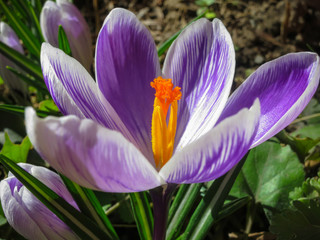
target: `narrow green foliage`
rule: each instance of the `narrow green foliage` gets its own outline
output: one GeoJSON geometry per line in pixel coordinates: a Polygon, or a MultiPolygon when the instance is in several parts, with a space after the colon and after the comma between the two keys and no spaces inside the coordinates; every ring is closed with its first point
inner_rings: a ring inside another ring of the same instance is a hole
{"type": "Polygon", "coordinates": [[[62,26],[63,25],[59,25],[58,38],[59,44],[59,48],[64,51],[67,55],[72,56],[71,47],[70,49],[70,44],[69,44],[67,36],[62,26]]]}
{"type": "Polygon", "coordinates": [[[191,211],[193,206],[195,202],[200,196],[200,190],[203,184],[201,183],[196,183],[198,184],[184,185],[180,193],[180,191],[179,191],[173,203],[173,207],[169,212],[169,218],[167,230],[167,240],[174,240],[180,235],[182,227],[191,211]],[[187,190],[185,191],[186,186],[187,190]],[[173,213],[174,210],[174,215],[173,213]]]}
{"type": "Polygon", "coordinates": [[[0,161],[5,168],[9,171],[32,193],[44,204],[58,217],[65,223],[82,239],[113,239],[102,230],[90,219],[80,212],[49,188],[8,158],[1,154],[0,155],[0,161]]]}
{"type": "Polygon", "coordinates": [[[1,42],[0,43],[0,53],[7,57],[7,58],[11,60],[18,65],[21,69],[25,71],[40,81],[43,81],[43,77],[41,69],[39,65],[39,64],[34,63],[34,62],[25,56],[13,49],[9,47],[5,44],[1,42]]]}
{"type": "Polygon", "coordinates": [[[30,52],[34,54],[37,57],[41,56],[40,55],[40,51],[41,43],[21,20],[17,15],[15,11],[10,10],[7,5],[2,1],[4,0],[0,0],[0,5],[10,24],[10,25],[21,39],[30,52]]]}
{"type": "Polygon", "coordinates": [[[130,193],[130,200],[132,208],[132,209],[137,226],[140,237],[140,239],[145,240],[152,240],[153,226],[153,218],[151,210],[149,201],[147,197],[146,192],[138,192],[134,193],[130,193]]]}
{"type": "Polygon", "coordinates": [[[217,219],[219,215],[220,210],[222,207],[225,200],[228,195],[231,188],[243,165],[248,155],[248,153],[236,166],[223,176],[217,179],[212,183],[203,199],[201,201],[191,218],[184,234],[183,234],[181,239],[188,240],[200,240],[205,238],[208,232],[213,224],[217,219]]]}
{"type": "Polygon", "coordinates": [[[27,83],[28,85],[32,86],[38,90],[45,94],[49,94],[47,89],[46,86],[43,81],[37,81],[36,79],[29,75],[24,74],[13,68],[9,66],[7,66],[7,69],[14,73],[16,75],[23,81],[27,83]]]}
{"type": "Polygon", "coordinates": [[[76,202],[81,212],[91,219],[102,229],[109,235],[111,239],[119,239],[111,223],[105,214],[100,203],[96,197],[92,190],[82,187],[68,179],[68,178],[60,174],[60,176],[66,186],[76,202]]]}
{"type": "MultiPolygon", "coordinates": [[[[1,104],[0,107],[0,111],[5,111],[7,112],[16,114],[23,117],[24,116],[25,108],[26,107],[20,106],[4,104],[1,104]]],[[[61,116],[61,113],[55,112],[50,112],[46,111],[36,110],[38,116],[43,118],[52,115],[57,116],[61,116]]]]}

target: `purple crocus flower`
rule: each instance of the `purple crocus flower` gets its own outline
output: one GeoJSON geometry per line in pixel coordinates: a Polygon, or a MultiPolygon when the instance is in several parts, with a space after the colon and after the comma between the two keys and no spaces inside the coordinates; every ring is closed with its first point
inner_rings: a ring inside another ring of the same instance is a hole
{"type": "MultiPolygon", "coordinates": [[[[27,84],[18,77],[12,72],[5,67],[9,66],[15,69],[19,70],[20,68],[14,63],[6,57],[0,54],[0,75],[2,78],[4,82],[9,88],[12,91],[14,91],[19,93],[23,99],[26,99],[28,94],[28,89],[27,84]]],[[[4,22],[0,22],[0,42],[1,42],[12,48],[22,54],[24,54],[24,52],[19,40],[18,36],[16,34],[10,26],[4,22]]]]}
{"type": "Polygon", "coordinates": [[[65,117],[39,119],[31,108],[26,110],[26,121],[29,138],[38,152],[57,170],[82,186],[108,192],[131,192],[147,190],[169,183],[177,184],[203,182],[215,179],[224,174],[237,164],[249,149],[261,143],[276,134],[298,116],[309,101],[316,90],[319,82],[319,58],[316,54],[308,52],[289,54],[263,65],[253,74],[229,97],[235,69],[235,52],[229,33],[220,21],[216,19],[211,22],[205,19],[198,20],[185,29],[170,47],[161,72],[155,44],[150,33],[137,19],[133,13],[123,9],[114,9],[105,20],[97,40],[95,63],[96,71],[96,83],[79,62],[46,43],[41,46],[41,65],[46,84],[55,102],[65,117]]]}
{"type": "Polygon", "coordinates": [[[92,44],[90,31],[87,23],[79,10],[71,3],[66,0],[57,0],[56,3],[52,1],[46,1],[42,9],[40,16],[40,24],[45,40],[57,48],[59,46],[58,37],[58,30],[60,24],[65,31],[68,39],[73,57],[76,58],[89,72],[92,62],[93,58],[92,53],[92,44]]]}
{"type": "MultiPolygon", "coordinates": [[[[0,182],[0,198],[3,210],[9,224],[19,233],[27,239],[46,239],[50,240],[75,239],[79,239],[71,230],[67,225],[66,225],[42,203],[17,179],[10,173],[8,177],[0,182]]],[[[73,206],[78,209],[77,205],[57,174],[43,167],[34,166],[30,164],[21,163],[19,165],[32,175],[38,179],[49,187],[73,206]]]]}

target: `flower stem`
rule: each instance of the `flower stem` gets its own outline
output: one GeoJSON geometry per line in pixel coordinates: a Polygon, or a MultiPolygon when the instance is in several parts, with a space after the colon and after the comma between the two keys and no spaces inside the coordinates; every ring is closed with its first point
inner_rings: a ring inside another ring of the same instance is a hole
{"type": "Polygon", "coordinates": [[[170,184],[163,186],[150,190],[150,194],[152,198],[153,202],[154,222],[153,240],[165,240],[166,234],[167,222],[169,209],[171,201],[171,197],[177,185],[175,184],[170,184]]]}

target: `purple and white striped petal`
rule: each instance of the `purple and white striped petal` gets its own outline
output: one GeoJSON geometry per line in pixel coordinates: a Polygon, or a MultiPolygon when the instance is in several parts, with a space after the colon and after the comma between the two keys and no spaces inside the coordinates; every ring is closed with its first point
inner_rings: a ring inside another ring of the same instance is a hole
{"type": "Polygon", "coordinates": [[[152,158],[151,145],[151,121],[153,109],[154,96],[154,92],[149,83],[161,74],[156,47],[152,37],[147,28],[140,23],[134,14],[124,9],[114,9],[109,14],[106,19],[97,39],[96,54],[96,79],[100,89],[117,113],[141,147],[149,150],[148,156],[152,158]]]}
{"type": "Polygon", "coordinates": [[[53,99],[62,113],[65,115],[75,115],[81,118],[87,118],[92,119],[108,128],[118,130],[131,141],[135,143],[127,129],[114,110],[102,94],[93,79],[90,75],[77,60],[67,55],[62,51],[53,47],[47,43],[43,43],[41,50],[41,65],[44,78],[46,84],[53,99]]]}
{"type": "Polygon", "coordinates": [[[219,177],[224,174],[237,164],[246,153],[251,145],[256,134],[258,128],[260,112],[260,106],[258,98],[250,109],[245,108],[241,110],[236,114],[226,119],[200,138],[186,146],[185,148],[173,155],[169,162],[160,170],[159,175],[169,183],[193,183],[210,181],[219,177]]]}
{"type": "Polygon", "coordinates": [[[75,116],[67,116],[59,118],[49,117],[43,120],[38,118],[32,108],[26,108],[26,122],[27,132],[31,142],[40,155],[54,168],[66,176],[73,181],[85,187],[108,192],[134,192],[147,190],[161,185],[166,183],[161,178],[156,170],[136,147],[118,132],[110,130],[88,119],[81,120],[75,116]],[[50,139],[50,144],[47,143],[48,139],[50,139]]]}
{"type": "MultiPolygon", "coordinates": [[[[28,88],[26,83],[5,67],[9,66],[15,69],[19,70],[20,68],[14,63],[6,57],[1,54],[0,55],[0,74],[5,84],[11,89],[20,92],[25,99],[28,93],[28,88]]],[[[0,22],[0,42],[1,42],[12,48],[22,54],[24,54],[24,52],[21,44],[20,44],[18,36],[16,34],[10,26],[4,22],[0,22]]]]}
{"type": "MultiPolygon", "coordinates": [[[[9,177],[1,181],[0,186],[0,197],[5,216],[12,227],[23,236],[28,239],[55,239],[78,239],[78,237],[53,213],[42,203],[24,186],[13,175],[9,173],[9,177]]],[[[60,196],[75,207],[78,208],[68,191],[57,174],[45,168],[31,165],[29,164],[18,164],[28,172],[48,186],[60,196]]]]}
{"type": "Polygon", "coordinates": [[[175,86],[181,87],[182,97],[179,101],[178,122],[176,137],[176,149],[180,149],[209,131],[213,127],[224,107],[230,92],[234,74],[235,66],[235,56],[234,47],[230,35],[220,20],[216,19],[211,22],[205,19],[200,19],[185,29],[169,49],[164,65],[164,74],[166,78],[171,78],[175,86]]]}
{"type": "Polygon", "coordinates": [[[52,1],[46,1],[42,9],[40,16],[40,24],[45,40],[57,48],[59,46],[58,37],[58,30],[60,24],[65,31],[68,39],[73,57],[76,58],[89,72],[93,60],[92,45],[91,36],[90,32],[89,27],[81,13],[73,4],[65,0],[57,0],[56,3],[52,1]]]}
{"type": "Polygon", "coordinates": [[[232,95],[228,100],[227,104],[219,120],[220,121],[234,114],[242,108],[250,106],[256,98],[259,98],[261,105],[261,113],[259,129],[251,148],[256,146],[273,136],[292,122],[302,111],[308,103],[315,92],[319,83],[320,69],[319,58],[315,53],[294,53],[286,55],[263,65],[254,72],[232,95]]]}

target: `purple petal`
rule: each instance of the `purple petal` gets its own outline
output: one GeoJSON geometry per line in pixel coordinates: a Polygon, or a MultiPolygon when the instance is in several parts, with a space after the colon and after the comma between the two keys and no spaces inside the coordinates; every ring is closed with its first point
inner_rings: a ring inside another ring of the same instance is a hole
{"type": "MultiPolygon", "coordinates": [[[[8,178],[0,182],[0,193],[1,203],[6,217],[9,223],[15,230],[28,239],[78,239],[76,235],[54,214],[22,185],[11,173],[8,178]]],[[[45,168],[41,167],[33,166],[29,164],[20,164],[20,166],[51,188],[68,202],[75,206],[75,204],[70,194],[57,174],[45,168]]]]}
{"type": "Polygon", "coordinates": [[[149,83],[161,74],[159,63],[155,44],[150,33],[137,19],[133,13],[123,9],[113,9],[106,19],[98,37],[96,49],[96,77],[98,85],[105,97],[116,111],[131,133],[142,148],[149,149],[149,156],[152,156],[151,147],[151,121],[153,109],[154,96],[154,92],[149,83]]]}
{"type": "Polygon", "coordinates": [[[61,111],[65,115],[75,115],[81,118],[89,118],[109,128],[117,130],[123,133],[131,141],[137,145],[125,126],[113,109],[101,93],[98,87],[92,78],[79,62],[73,58],[68,56],[62,51],[51,46],[47,43],[43,43],[41,50],[41,65],[44,78],[46,84],[53,99],[61,111]]]}
{"type": "Polygon", "coordinates": [[[90,31],[88,25],[83,17],[81,13],[74,5],[67,1],[57,1],[57,4],[51,1],[47,1],[42,9],[40,17],[40,24],[45,40],[57,48],[59,46],[58,39],[58,29],[60,24],[65,31],[71,48],[72,56],[82,63],[85,68],[89,71],[92,63],[93,58],[92,49],[92,44],[90,31]]]}
{"type": "Polygon", "coordinates": [[[110,192],[132,192],[141,191],[153,188],[165,183],[160,177],[155,169],[135,146],[131,143],[119,133],[108,129],[88,119],[81,120],[74,116],[69,116],[58,118],[49,117],[43,120],[38,118],[32,108],[26,108],[26,122],[28,135],[33,145],[43,158],[47,161],[57,170],[75,182],[83,186],[94,189],[110,192]]]}
{"type": "Polygon", "coordinates": [[[261,113],[259,129],[251,148],[256,146],[273,136],[292,122],[302,111],[308,103],[315,92],[319,83],[320,71],[319,58],[315,53],[295,53],[286,55],[263,65],[244,82],[232,95],[228,100],[228,102],[219,120],[220,121],[232,115],[240,109],[251,105],[255,98],[259,98],[261,105],[261,113]]]}
{"type": "Polygon", "coordinates": [[[178,115],[178,123],[176,137],[176,148],[179,149],[185,146],[189,143],[197,139],[210,130],[214,125],[223,109],[230,91],[234,74],[235,64],[235,54],[233,44],[230,35],[222,23],[216,18],[212,23],[205,19],[200,19],[185,29],[180,35],[170,48],[164,64],[164,71],[165,77],[172,79],[175,85],[181,87],[182,95],[182,99],[178,102],[179,106],[178,115]]]}
{"type": "MultiPolygon", "coordinates": [[[[0,74],[5,84],[11,89],[20,92],[23,96],[25,99],[28,93],[28,88],[26,83],[22,81],[22,80],[9,70],[5,67],[9,66],[15,69],[20,70],[20,68],[14,63],[6,57],[0,54],[0,74]]],[[[19,38],[9,25],[4,22],[0,22],[0,42],[1,42],[12,48],[22,54],[24,54],[23,49],[19,41],[19,38]]]]}
{"type": "Polygon", "coordinates": [[[0,42],[4,42],[3,43],[19,52],[19,53],[24,54],[24,52],[21,44],[20,43],[18,36],[16,34],[10,26],[4,22],[0,22],[0,42]]]}
{"type": "Polygon", "coordinates": [[[173,155],[172,159],[160,170],[159,175],[169,183],[193,183],[210,181],[221,176],[231,169],[235,165],[237,164],[249,149],[255,136],[259,123],[260,107],[259,100],[256,100],[253,106],[249,109],[243,109],[235,115],[228,118],[223,121],[214,128],[200,138],[193,142],[177,153],[173,155]]]}

